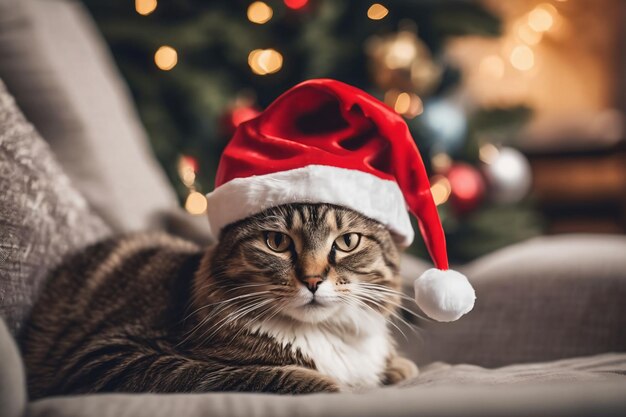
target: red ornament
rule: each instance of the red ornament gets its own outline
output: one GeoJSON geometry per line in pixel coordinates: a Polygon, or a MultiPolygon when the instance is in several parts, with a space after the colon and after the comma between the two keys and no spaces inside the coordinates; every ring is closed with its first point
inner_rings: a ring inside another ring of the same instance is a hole
{"type": "Polygon", "coordinates": [[[295,10],[300,9],[307,5],[308,1],[309,0],[284,0],[285,5],[290,8],[295,10]]]}
{"type": "Polygon", "coordinates": [[[468,164],[462,163],[456,163],[450,169],[446,175],[451,187],[450,202],[452,207],[457,214],[464,214],[472,211],[482,202],[486,192],[485,182],[479,171],[474,167],[468,164]]]}
{"type": "Polygon", "coordinates": [[[229,138],[234,134],[237,127],[242,123],[252,119],[259,115],[260,111],[254,107],[247,105],[242,105],[240,106],[236,106],[227,111],[220,119],[220,133],[225,137],[229,138]]]}

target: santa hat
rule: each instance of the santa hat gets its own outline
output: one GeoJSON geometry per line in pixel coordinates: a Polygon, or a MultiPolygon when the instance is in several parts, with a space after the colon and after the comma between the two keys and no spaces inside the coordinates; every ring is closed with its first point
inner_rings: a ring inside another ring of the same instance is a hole
{"type": "Polygon", "coordinates": [[[415,295],[418,306],[430,317],[439,321],[454,321],[474,308],[475,292],[465,276],[448,268],[445,238],[422,159],[404,120],[387,106],[363,91],[335,80],[318,79],[304,82],[285,92],[257,117],[240,125],[222,155],[217,173],[215,190],[207,195],[210,226],[215,236],[227,225],[276,206],[291,203],[327,203],[347,207],[381,223],[389,229],[399,245],[410,246],[414,235],[407,209],[417,218],[420,231],[436,268],[427,271],[415,281],[415,295]]]}

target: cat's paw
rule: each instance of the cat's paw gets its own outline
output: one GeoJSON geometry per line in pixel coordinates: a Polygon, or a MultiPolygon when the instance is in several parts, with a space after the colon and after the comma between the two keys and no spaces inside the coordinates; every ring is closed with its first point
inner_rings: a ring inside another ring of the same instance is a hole
{"type": "Polygon", "coordinates": [[[291,388],[292,394],[304,394],[328,392],[342,392],[341,387],[337,381],[312,369],[298,367],[298,368],[292,370],[291,377],[298,382],[293,384],[291,388]]]}
{"type": "Polygon", "coordinates": [[[418,367],[411,361],[402,357],[397,356],[390,359],[384,374],[383,383],[386,385],[393,385],[408,379],[415,378],[418,374],[418,367]]]}

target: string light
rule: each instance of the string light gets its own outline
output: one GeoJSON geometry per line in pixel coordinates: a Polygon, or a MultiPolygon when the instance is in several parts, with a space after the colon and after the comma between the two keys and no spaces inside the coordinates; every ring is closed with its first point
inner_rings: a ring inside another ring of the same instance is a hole
{"type": "Polygon", "coordinates": [[[447,202],[450,196],[452,189],[450,182],[446,177],[439,175],[432,177],[430,181],[431,185],[430,189],[436,206],[438,206],[447,202]]]}
{"type": "Polygon", "coordinates": [[[547,3],[543,3],[534,8],[528,15],[528,22],[530,27],[534,30],[538,32],[543,32],[547,31],[554,25],[555,21],[554,16],[558,13],[555,7],[547,3]]]}
{"type": "Polygon", "coordinates": [[[521,71],[527,71],[533,68],[535,62],[534,53],[527,45],[521,45],[514,48],[510,56],[510,61],[513,67],[521,71]]]}
{"type": "Polygon", "coordinates": [[[248,20],[254,23],[259,24],[263,24],[267,22],[271,19],[273,15],[273,11],[271,7],[264,2],[260,1],[255,1],[248,7],[247,12],[247,16],[248,20]]]}
{"type": "Polygon", "coordinates": [[[260,75],[265,75],[278,72],[282,68],[283,62],[283,56],[277,51],[273,49],[256,49],[251,52],[248,57],[248,64],[254,73],[260,75]]]}
{"type": "Polygon", "coordinates": [[[496,79],[501,79],[504,75],[505,67],[504,62],[500,56],[496,55],[489,55],[481,60],[479,67],[479,71],[483,76],[496,79]]]}
{"type": "Polygon", "coordinates": [[[196,191],[192,191],[188,196],[185,203],[185,208],[190,214],[197,215],[202,214],[206,211],[207,207],[207,201],[204,195],[196,191]]]}
{"type": "Polygon", "coordinates": [[[175,67],[177,63],[178,59],[178,55],[175,49],[169,46],[161,46],[156,52],[154,56],[154,60],[157,67],[162,70],[168,71],[175,67]]]}
{"type": "Polygon", "coordinates": [[[307,5],[308,1],[309,0],[284,0],[284,4],[288,7],[295,10],[300,9],[307,5]]]}
{"type": "Polygon", "coordinates": [[[389,11],[386,7],[379,3],[373,3],[369,8],[367,12],[367,15],[369,19],[374,20],[380,20],[387,16],[389,12],[389,11]]]}
{"type": "Polygon", "coordinates": [[[137,13],[144,16],[148,15],[155,11],[157,7],[157,0],[135,0],[135,8],[137,13]]]}

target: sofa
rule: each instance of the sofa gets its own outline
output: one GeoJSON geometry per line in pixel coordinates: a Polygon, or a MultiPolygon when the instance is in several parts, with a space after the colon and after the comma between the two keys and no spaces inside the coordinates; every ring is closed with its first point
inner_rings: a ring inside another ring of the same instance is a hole
{"type": "MultiPolygon", "coordinates": [[[[381,416],[559,416],[626,416],[626,236],[612,235],[565,235],[536,238],[501,250],[457,268],[471,279],[478,296],[474,311],[457,322],[446,324],[420,320],[396,335],[400,351],[420,365],[419,377],[398,385],[363,392],[298,396],[240,393],[172,394],[113,394],[55,397],[29,402],[19,347],[20,331],[49,274],[64,258],[88,245],[115,234],[149,230],[165,231],[205,245],[210,243],[206,219],[185,214],[152,153],[129,94],[93,22],[80,2],[69,0],[0,0],[0,417],[43,416],[381,416]]],[[[428,267],[427,262],[405,255],[402,268],[406,293],[412,296],[412,281],[428,267]]]]}

